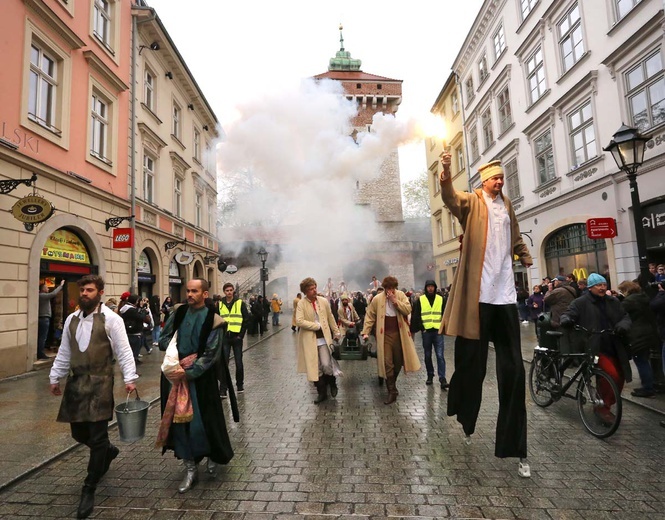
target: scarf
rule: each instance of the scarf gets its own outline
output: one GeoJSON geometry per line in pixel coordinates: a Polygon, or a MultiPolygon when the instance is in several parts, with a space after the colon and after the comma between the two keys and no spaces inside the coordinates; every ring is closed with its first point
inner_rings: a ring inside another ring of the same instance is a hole
{"type": "Polygon", "coordinates": [[[165,447],[171,425],[175,423],[183,423],[192,422],[194,413],[188,382],[185,374],[185,370],[193,365],[197,358],[197,354],[191,354],[180,361],[178,365],[168,372],[164,371],[165,377],[173,384],[169,394],[160,425],[155,446],[158,447],[165,447]]]}

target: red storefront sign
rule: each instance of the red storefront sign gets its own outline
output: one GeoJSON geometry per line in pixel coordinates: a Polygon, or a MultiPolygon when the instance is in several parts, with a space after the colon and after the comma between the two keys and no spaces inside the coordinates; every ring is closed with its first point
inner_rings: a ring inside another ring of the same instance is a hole
{"type": "Polygon", "coordinates": [[[114,228],[112,237],[113,237],[113,249],[126,248],[132,248],[134,245],[134,229],[130,228],[114,228]]]}
{"type": "Polygon", "coordinates": [[[608,217],[601,218],[597,218],[586,220],[586,228],[587,236],[592,239],[609,239],[617,236],[616,222],[614,218],[608,217]]]}

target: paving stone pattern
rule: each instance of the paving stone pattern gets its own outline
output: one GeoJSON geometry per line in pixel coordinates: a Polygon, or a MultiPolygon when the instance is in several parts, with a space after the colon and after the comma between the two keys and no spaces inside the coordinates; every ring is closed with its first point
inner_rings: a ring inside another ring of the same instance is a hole
{"type": "MultiPolygon", "coordinates": [[[[295,335],[288,328],[245,352],[246,392],[240,396],[241,423],[230,423],[230,433],[236,455],[215,479],[201,471],[199,484],[184,496],[176,492],[183,470],[171,453],[163,456],[153,446],[159,418],[159,408],[151,408],[146,438],[130,445],[120,443],[121,452],[98,489],[94,518],[151,519],[260,519],[399,518],[590,519],[665,519],[665,430],[658,425],[662,416],[629,403],[625,404],[623,421],[617,433],[606,441],[596,439],[585,432],[573,401],[558,402],[546,410],[535,407],[527,396],[529,419],[529,454],[533,478],[519,479],[516,459],[495,459],[493,452],[497,397],[492,354],[477,431],[470,446],[464,445],[461,427],[445,414],[447,394],[436,385],[425,387],[425,371],[398,378],[399,397],[396,405],[383,406],[385,389],[378,386],[374,361],[343,361],[338,398],[314,406],[315,388],[295,371],[295,335]]],[[[74,518],[87,460],[87,450],[78,448],[0,493],[0,518],[74,518]]],[[[452,349],[446,349],[448,365],[452,371],[452,349]]]]}

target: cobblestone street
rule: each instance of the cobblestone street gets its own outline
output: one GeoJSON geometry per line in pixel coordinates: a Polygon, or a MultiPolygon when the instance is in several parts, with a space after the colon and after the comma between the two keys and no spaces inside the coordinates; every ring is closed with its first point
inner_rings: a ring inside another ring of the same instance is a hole
{"type": "MultiPolygon", "coordinates": [[[[406,518],[665,519],[665,430],[658,425],[663,416],[627,402],[619,431],[607,440],[598,440],[585,431],[572,400],[561,401],[544,410],[535,406],[528,395],[530,480],[517,477],[517,459],[496,459],[493,448],[497,398],[492,353],[478,425],[471,446],[464,445],[461,427],[445,414],[447,394],[436,386],[425,386],[425,370],[398,378],[399,398],[395,405],[383,406],[385,389],[377,384],[375,361],[341,361],[345,376],[339,380],[339,396],[318,406],[313,404],[316,389],[295,371],[295,335],[287,328],[244,352],[246,376],[245,393],[239,396],[241,423],[230,422],[228,401],[224,401],[235,458],[213,478],[201,470],[199,485],[183,496],[176,491],[183,471],[171,452],[163,457],[153,446],[159,418],[159,407],[151,408],[146,438],[131,445],[119,443],[121,452],[97,490],[94,518],[153,519],[202,519],[375,518],[398,517],[406,518]]],[[[76,448],[0,493],[0,518],[74,518],[87,460],[87,449],[76,448]]],[[[446,337],[448,376],[452,375],[452,341],[446,337]]],[[[112,441],[117,441],[117,430],[111,430],[112,441]]]]}

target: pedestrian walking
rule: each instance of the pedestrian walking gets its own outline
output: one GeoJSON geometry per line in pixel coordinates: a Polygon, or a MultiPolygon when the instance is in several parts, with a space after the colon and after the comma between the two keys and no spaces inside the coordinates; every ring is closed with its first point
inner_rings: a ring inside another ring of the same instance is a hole
{"type": "Polygon", "coordinates": [[[482,187],[470,193],[454,190],[450,173],[451,155],[445,152],[442,157],[441,194],[444,203],[461,224],[464,231],[460,259],[442,321],[441,332],[455,337],[455,371],[452,377],[448,397],[448,416],[456,416],[466,434],[465,442],[469,443],[474,432],[482,398],[482,386],[486,374],[489,340],[492,339],[496,355],[499,401],[499,410],[496,429],[495,455],[500,458],[519,457],[518,476],[531,477],[530,468],[527,459],[527,423],[525,397],[525,370],[523,365],[513,268],[513,255],[517,255],[523,266],[532,266],[532,259],[521,237],[517,220],[510,199],[503,196],[504,174],[500,161],[493,161],[478,168],[482,187]]]}
{"type": "MultiPolygon", "coordinates": [[[[224,337],[224,319],[204,303],[208,295],[208,282],[201,278],[194,278],[186,283],[187,303],[176,307],[166,323],[159,342],[160,349],[179,362],[179,366],[168,377],[162,372],[160,389],[162,420],[157,439],[157,446],[162,447],[162,453],[172,449],[176,457],[182,460],[185,470],[184,478],[178,488],[179,493],[185,493],[198,482],[198,463],[207,456],[207,472],[214,475],[218,464],[227,464],[234,455],[226,427],[222,403],[218,390],[215,363],[220,356],[224,337]],[[175,420],[177,414],[181,419],[175,420]]],[[[234,419],[238,421],[237,406],[232,397],[234,419]]]]}
{"type": "Polygon", "coordinates": [[[270,304],[270,309],[272,312],[272,326],[279,326],[279,316],[280,316],[283,303],[276,293],[272,295],[272,298],[270,304]]]}
{"type": "Polygon", "coordinates": [[[140,356],[140,352],[143,342],[143,334],[144,324],[148,318],[147,315],[142,315],[138,308],[139,296],[136,294],[130,294],[127,298],[124,305],[120,310],[120,315],[124,322],[127,335],[134,355],[135,364],[141,364],[140,356]]]}
{"type": "Polygon", "coordinates": [[[552,279],[552,282],[549,284],[547,293],[544,297],[544,302],[551,314],[550,319],[551,327],[555,329],[559,328],[560,317],[567,309],[570,304],[577,296],[577,287],[573,287],[564,276],[559,275],[552,279]]]}
{"type": "Polygon", "coordinates": [[[433,385],[434,367],[432,361],[432,350],[435,354],[437,363],[437,373],[441,389],[446,390],[449,386],[446,377],[446,367],[444,355],[444,337],[439,333],[444,307],[444,298],[437,293],[437,283],[433,280],[425,281],[424,293],[413,304],[410,327],[412,333],[421,332],[425,364],[427,372],[426,385],[433,385]]]}
{"type": "Polygon", "coordinates": [[[125,389],[128,393],[135,390],[138,377],[131,349],[122,318],[100,302],[104,292],[104,279],[96,275],[86,275],[77,282],[79,289],[78,310],[68,316],[64,324],[61,344],[49,375],[51,395],[63,395],[57,421],[70,423],[71,433],[74,440],[87,446],[90,451],[86,475],[77,512],[77,518],[87,518],[94,510],[94,496],[97,485],[108,470],[112,461],[119,455],[119,449],[110,443],[108,435],[108,423],[113,417],[114,403],[113,394],[114,376],[113,357],[117,360],[124,379],[125,389]],[[64,395],[60,388],[60,379],[67,377],[64,395]]]}
{"type": "Polygon", "coordinates": [[[534,323],[536,336],[538,340],[540,336],[540,330],[538,322],[539,318],[544,310],[544,296],[541,292],[541,286],[536,284],[533,288],[533,293],[529,297],[527,301],[527,307],[529,311],[529,320],[534,323]]]}
{"type": "Polygon", "coordinates": [[[413,342],[407,319],[412,310],[409,301],[404,292],[398,290],[398,280],[392,276],[387,276],[382,282],[383,291],[379,292],[372,300],[367,308],[362,334],[363,339],[367,340],[374,327],[377,344],[377,361],[378,375],[386,380],[388,395],[384,404],[388,405],[395,402],[399,393],[396,385],[396,381],[402,368],[407,372],[412,372],[420,369],[420,363],[413,342]]]}
{"type": "Polygon", "coordinates": [[[41,284],[39,288],[39,303],[38,326],[37,360],[49,359],[45,352],[45,348],[51,323],[52,315],[52,310],[51,305],[52,301],[62,290],[66,280],[63,279],[58,286],[51,293],[46,283],[41,284]]]}
{"type": "Polygon", "coordinates": [[[297,351],[297,373],[306,373],[308,381],[316,383],[318,395],[314,403],[318,404],[326,400],[329,386],[332,397],[336,397],[338,390],[336,382],[336,377],[342,374],[336,361],[332,356],[332,349],[333,339],[340,339],[340,333],[330,308],[328,301],[325,297],[317,295],[317,282],[312,278],[308,277],[301,281],[300,289],[304,296],[299,303],[296,313],[296,324],[299,329],[297,351]]]}
{"type": "Polygon", "coordinates": [[[291,328],[294,333],[297,331],[296,318],[296,313],[298,305],[301,299],[301,293],[297,293],[296,298],[294,298],[293,303],[293,308],[292,317],[291,328]]]}
{"type": "Polygon", "coordinates": [[[223,344],[224,363],[217,363],[217,373],[220,384],[220,395],[225,399],[227,395],[227,388],[232,382],[226,379],[225,368],[229,362],[231,349],[233,350],[235,366],[236,387],[238,393],[244,392],[243,342],[249,323],[249,313],[243,301],[235,295],[235,288],[233,284],[226,282],[223,287],[224,297],[218,304],[219,314],[227,323],[226,335],[223,344]]]}

